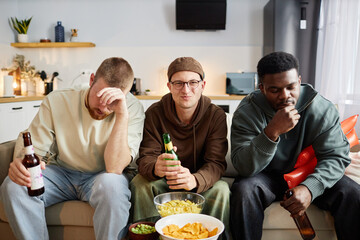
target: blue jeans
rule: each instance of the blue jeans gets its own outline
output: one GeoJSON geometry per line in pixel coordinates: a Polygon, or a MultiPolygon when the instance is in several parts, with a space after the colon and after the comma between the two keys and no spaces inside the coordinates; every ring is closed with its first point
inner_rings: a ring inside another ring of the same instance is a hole
{"type": "Polygon", "coordinates": [[[49,239],[45,216],[45,207],[53,205],[57,203],[69,200],[79,200],[87,202],[95,209],[93,220],[96,239],[121,239],[127,234],[127,225],[131,203],[130,204],[131,193],[128,186],[130,181],[125,174],[120,175],[111,173],[99,172],[101,173],[86,173],[67,169],[52,165],[47,165],[43,172],[45,188],[45,192],[41,196],[35,197],[28,197],[27,188],[14,183],[8,176],[1,186],[1,194],[2,200],[9,223],[17,239],[49,239]]]}

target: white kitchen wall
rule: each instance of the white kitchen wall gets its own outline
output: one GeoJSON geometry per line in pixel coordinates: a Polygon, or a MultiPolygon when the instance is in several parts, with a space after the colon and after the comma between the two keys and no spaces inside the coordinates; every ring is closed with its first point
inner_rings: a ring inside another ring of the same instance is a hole
{"type": "Polygon", "coordinates": [[[207,82],[205,94],[214,95],[220,95],[225,94],[225,73],[236,71],[256,71],[257,61],[262,57],[263,41],[263,8],[269,0],[227,0],[227,19],[226,30],[214,31],[184,31],[176,30],[175,21],[175,0],[56,0],[0,0],[0,67],[9,67],[15,53],[23,54],[38,70],[44,70],[49,74],[57,70],[63,82],[59,82],[59,88],[69,87],[73,81],[77,84],[88,81],[88,76],[78,77],[81,71],[85,69],[96,70],[98,66],[105,58],[113,56],[121,56],[128,60],[134,69],[135,76],[142,79],[142,89],[150,88],[155,93],[162,94],[166,93],[166,70],[171,61],[180,56],[191,56],[200,61],[204,68],[207,82]],[[67,37],[65,41],[69,41],[70,28],[79,28],[79,41],[92,42],[96,44],[96,48],[64,48],[42,49],[19,49],[11,47],[10,43],[16,41],[16,35],[9,27],[8,20],[10,16],[21,18],[33,17],[28,33],[30,42],[37,42],[42,38],[48,37],[54,42],[54,28],[58,20],[62,21],[67,37]]]}

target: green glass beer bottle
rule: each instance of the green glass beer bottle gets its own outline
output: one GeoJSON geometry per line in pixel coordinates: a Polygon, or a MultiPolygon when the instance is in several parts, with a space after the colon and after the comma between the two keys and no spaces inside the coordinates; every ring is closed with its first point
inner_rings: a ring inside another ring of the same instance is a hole
{"type": "MultiPolygon", "coordinates": [[[[179,159],[173,148],[173,145],[171,140],[170,137],[169,133],[165,133],[163,134],[163,138],[165,149],[165,153],[173,154],[175,157],[174,159],[170,159],[166,158],[165,160],[179,160],[179,159]]],[[[177,165],[168,165],[171,166],[179,166],[177,165]]]]}

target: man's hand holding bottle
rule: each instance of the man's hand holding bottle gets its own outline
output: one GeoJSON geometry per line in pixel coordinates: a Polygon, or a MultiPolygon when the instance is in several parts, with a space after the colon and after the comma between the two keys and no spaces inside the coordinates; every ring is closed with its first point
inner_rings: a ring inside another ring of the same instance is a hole
{"type": "MultiPolygon", "coordinates": [[[[31,186],[31,182],[30,173],[22,163],[23,159],[17,158],[15,158],[10,164],[10,166],[8,174],[9,178],[14,182],[22,186],[30,187],[31,186]]],[[[41,166],[41,169],[44,170],[46,165],[46,163],[42,161],[40,162],[41,166]]]]}

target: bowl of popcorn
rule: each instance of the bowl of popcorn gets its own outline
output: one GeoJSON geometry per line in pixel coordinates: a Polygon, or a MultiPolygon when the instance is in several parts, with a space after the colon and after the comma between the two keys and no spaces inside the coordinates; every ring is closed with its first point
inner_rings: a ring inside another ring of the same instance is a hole
{"type": "Polygon", "coordinates": [[[156,222],[155,227],[156,231],[160,234],[162,240],[190,239],[195,239],[216,240],[221,234],[224,230],[224,225],[221,221],[214,217],[203,214],[186,213],[180,214],[170,215],[162,218],[156,222]]]}
{"type": "Polygon", "coordinates": [[[128,234],[129,236],[129,240],[157,240],[159,236],[154,226],[155,226],[155,223],[151,222],[136,222],[138,223],[134,223],[129,226],[129,230],[128,234]]]}
{"type": "Polygon", "coordinates": [[[154,202],[155,206],[161,217],[165,217],[170,215],[186,213],[201,213],[205,202],[205,198],[201,195],[196,193],[188,192],[169,192],[167,193],[160,194],[154,197],[154,202]]]}

